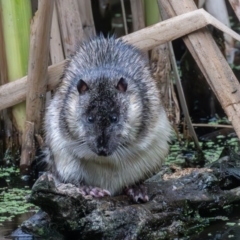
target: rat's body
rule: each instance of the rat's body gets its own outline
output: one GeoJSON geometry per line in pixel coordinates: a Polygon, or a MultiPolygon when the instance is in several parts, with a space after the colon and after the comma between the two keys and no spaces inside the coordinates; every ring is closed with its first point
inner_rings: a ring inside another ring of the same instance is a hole
{"type": "Polygon", "coordinates": [[[80,45],[76,53],[68,62],[60,85],[47,111],[45,121],[46,143],[49,148],[46,159],[52,172],[61,182],[96,187],[107,190],[113,195],[121,192],[124,187],[132,185],[144,179],[160,168],[163,160],[168,151],[168,144],[171,128],[159,98],[159,93],[155,82],[152,78],[147,62],[142,55],[140,51],[131,46],[113,38],[106,39],[98,37],[80,45]]]}

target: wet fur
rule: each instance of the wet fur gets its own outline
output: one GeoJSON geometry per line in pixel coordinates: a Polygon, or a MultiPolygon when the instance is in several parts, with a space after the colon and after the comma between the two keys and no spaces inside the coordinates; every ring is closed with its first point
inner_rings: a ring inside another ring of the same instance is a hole
{"type": "Polygon", "coordinates": [[[159,92],[150,72],[147,61],[139,50],[119,40],[112,38],[97,37],[81,44],[72,58],[68,61],[59,87],[47,110],[45,121],[46,143],[49,148],[46,152],[46,160],[52,172],[58,177],[61,182],[72,183],[77,185],[84,184],[109,190],[113,195],[120,192],[125,186],[129,186],[149,176],[159,169],[168,151],[168,143],[171,132],[171,128],[159,98],[159,92]],[[99,156],[91,150],[96,148],[96,137],[105,126],[94,126],[94,133],[85,121],[86,113],[92,100],[97,98],[106,113],[109,105],[109,111],[116,111],[120,117],[118,125],[113,127],[106,133],[109,139],[105,139],[109,150],[114,149],[110,156],[99,156]],[[77,84],[80,79],[86,81],[91,91],[81,96],[77,90],[77,84]],[[122,93],[114,90],[120,78],[126,79],[128,86],[126,92],[122,93]]]}

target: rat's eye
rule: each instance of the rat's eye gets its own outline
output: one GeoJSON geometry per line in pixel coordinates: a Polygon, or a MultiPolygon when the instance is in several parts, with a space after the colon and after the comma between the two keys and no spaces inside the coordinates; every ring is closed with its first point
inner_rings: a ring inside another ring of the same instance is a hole
{"type": "Polygon", "coordinates": [[[88,123],[93,123],[94,122],[94,118],[92,116],[88,116],[87,119],[88,123]]]}
{"type": "Polygon", "coordinates": [[[111,123],[115,123],[118,122],[118,118],[116,114],[113,114],[109,116],[109,118],[111,122],[111,123]]]}

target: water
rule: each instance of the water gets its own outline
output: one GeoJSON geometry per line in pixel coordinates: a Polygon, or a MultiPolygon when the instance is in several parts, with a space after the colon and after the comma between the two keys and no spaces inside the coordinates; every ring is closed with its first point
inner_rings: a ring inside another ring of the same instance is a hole
{"type": "MultiPolygon", "coordinates": [[[[29,203],[26,202],[26,197],[30,192],[33,183],[33,179],[26,178],[21,178],[19,172],[13,167],[8,168],[0,168],[0,239],[7,239],[11,234],[14,231],[20,226],[22,222],[30,218],[36,212],[36,207],[31,207],[29,203]]],[[[23,240],[32,239],[32,238],[24,234],[24,237],[12,238],[10,239],[16,239],[23,240]]]]}
{"type": "Polygon", "coordinates": [[[10,237],[13,231],[14,231],[20,226],[22,222],[30,218],[34,213],[26,213],[19,215],[13,218],[12,221],[7,221],[3,223],[3,226],[0,226],[0,239],[7,239],[30,240],[34,239],[31,236],[24,233],[22,235],[18,234],[18,237],[10,237]]]}

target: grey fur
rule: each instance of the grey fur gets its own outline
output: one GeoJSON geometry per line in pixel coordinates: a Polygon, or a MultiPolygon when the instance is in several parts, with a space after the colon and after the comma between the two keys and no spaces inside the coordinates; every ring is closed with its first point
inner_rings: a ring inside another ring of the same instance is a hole
{"type": "Polygon", "coordinates": [[[59,177],[60,181],[73,183],[77,185],[84,184],[109,190],[113,194],[119,193],[123,187],[136,183],[160,168],[163,160],[168,151],[168,143],[171,132],[170,125],[160,101],[159,94],[155,81],[152,79],[148,64],[141,52],[132,46],[114,38],[105,39],[101,36],[82,43],[78,48],[74,56],[68,61],[59,87],[47,110],[45,121],[46,143],[51,152],[46,158],[51,171],[59,177]],[[82,88],[78,91],[79,84],[82,88]]]}

